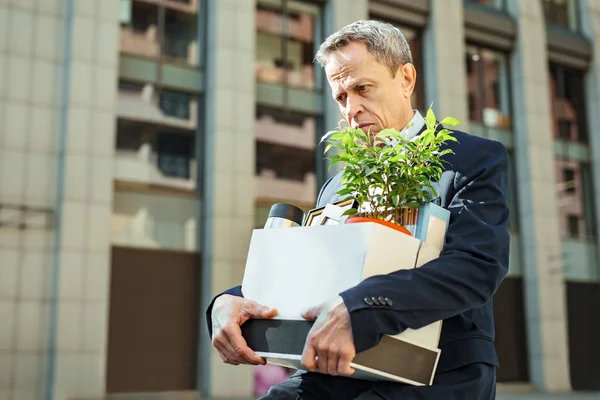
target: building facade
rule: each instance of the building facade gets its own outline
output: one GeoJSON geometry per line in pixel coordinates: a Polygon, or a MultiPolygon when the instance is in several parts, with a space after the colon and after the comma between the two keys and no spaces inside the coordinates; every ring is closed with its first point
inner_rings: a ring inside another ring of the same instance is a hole
{"type": "Polygon", "coordinates": [[[264,225],[271,204],[288,201],[306,210],[313,208],[318,190],[329,174],[318,140],[341,119],[321,69],[312,62],[317,48],[327,35],[355,20],[372,18],[387,21],[400,28],[410,43],[418,78],[412,103],[424,113],[432,102],[437,115],[457,116],[466,132],[503,142],[510,154],[511,261],[509,274],[495,296],[496,345],[500,359],[498,398],[567,398],[600,390],[600,324],[595,316],[600,306],[600,267],[598,234],[600,195],[600,136],[594,129],[600,116],[600,0],[10,0],[0,0],[0,319],[0,399],[69,399],[134,398],[150,393],[170,398],[252,398],[253,368],[224,366],[207,338],[204,311],[214,295],[241,282],[251,231],[264,225]]]}

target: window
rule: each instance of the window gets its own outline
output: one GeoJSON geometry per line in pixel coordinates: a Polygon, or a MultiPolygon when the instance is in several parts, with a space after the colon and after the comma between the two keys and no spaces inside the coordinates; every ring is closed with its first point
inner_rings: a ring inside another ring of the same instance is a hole
{"type": "Polygon", "coordinates": [[[569,215],[567,216],[568,224],[568,234],[569,236],[574,238],[578,238],[580,234],[579,227],[579,217],[575,215],[569,215]]]}
{"type": "Polygon", "coordinates": [[[161,53],[166,62],[183,62],[193,65],[198,65],[198,50],[197,23],[198,15],[191,6],[184,7],[180,4],[190,4],[189,0],[176,0],[179,4],[169,4],[172,2],[160,1],[149,2],[133,1],[120,4],[121,24],[120,52],[162,61],[161,53]]]}
{"type": "Polygon", "coordinates": [[[160,108],[166,115],[187,120],[190,118],[190,104],[191,96],[185,93],[163,90],[159,96],[159,104],[160,108]]]}
{"type": "Polygon", "coordinates": [[[500,8],[504,8],[504,0],[466,0],[466,2],[471,3],[473,3],[485,6],[500,8]]]}
{"type": "Polygon", "coordinates": [[[554,64],[550,64],[550,80],[551,102],[553,117],[553,122],[554,136],[564,140],[587,143],[588,141],[588,132],[586,120],[585,99],[585,75],[584,71],[574,69],[554,64]]]}
{"type": "Polygon", "coordinates": [[[569,29],[576,29],[578,23],[577,19],[576,0],[542,0],[544,15],[547,23],[569,29]]]}
{"type": "Polygon", "coordinates": [[[315,65],[313,61],[315,53],[315,38],[316,22],[320,12],[320,7],[299,1],[264,1],[258,0],[256,15],[256,26],[257,30],[256,43],[256,77],[259,82],[273,83],[308,90],[315,90],[318,86],[315,79],[315,65]]]}
{"type": "Polygon", "coordinates": [[[508,163],[509,167],[508,176],[508,204],[510,217],[509,218],[509,228],[513,231],[518,231],[519,223],[519,206],[517,188],[517,177],[515,161],[514,157],[514,153],[512,150],[508,150],[508,163]]]}
{"type": "Polygon", "coordinates": [[[563,236],[573,239],[585,240],[595,236],[596,232],[594,199],[593,195],[594,185],[591,170],[591,165],[587,163],[577,161],[562,159],[556,159],[558,181],[558,200],[561,223],[561,228],[563,236]]]}
{"type": "Polygon", "coordinates": [[[510,104],[508,63],[506,54],[500,52],[471,45],[467,45],[466,63],[467,77],[467,92],[469,107],[469,115],[470,121],[480,123],[488,127],[494,128],[511,129],[512,127],[510,104]]]}
{"type": "Polygon", "coordinates": [[[571,168],[565,168],[563,171],[563,177],[565,188],[565,192],[571,194],[575,194],[576,192],[576,187],[577,183],[575,179],[575,170],[571,168]]]}
{"type": "Polygon", "coordinates": [[[158,156],[158,168],[165,176],[188,179],[190,178],[190,164],[192,156],[193,141],[191,136],[183,134],[165,133],[159,133],[157,137],[156,147],[158,156]]]}
{"type": "Polygon", "coordinates": [[[186,60],[193,64],[196,61],[191,58],[194,53],[191,47],[196,45],[196,33],[195,18],[185,18],[179,13],[174,11],[168,10],[165,16],[165,34],[163,48],[163,54],[174,59],[186,60]]]}

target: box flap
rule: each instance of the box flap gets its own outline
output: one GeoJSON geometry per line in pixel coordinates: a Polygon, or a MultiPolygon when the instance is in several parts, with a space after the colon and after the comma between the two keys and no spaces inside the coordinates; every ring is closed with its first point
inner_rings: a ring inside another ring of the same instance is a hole
{"type": "Polygon", "coordinates": [[[363,280],[376,275],[383,275],[404,269],[411,269],[415,267],[420,244],[419,240],[402,232],[393,229],[376,223],[364,223],[373,227],[373,233],[371,237],[365,261],[365,267],[363,271],[363,280]]]}

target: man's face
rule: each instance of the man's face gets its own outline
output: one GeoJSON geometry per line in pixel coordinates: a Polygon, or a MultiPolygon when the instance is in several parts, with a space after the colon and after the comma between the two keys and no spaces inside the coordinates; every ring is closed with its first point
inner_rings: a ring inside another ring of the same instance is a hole
{"type": "Polygon", "coordinates": [[[352,42],[336,53],[331,54],[325,68],[328,81],[332,89],[333,96],[350,126],[374,134],[385,128],[394,128],[400,130],[405,127],[413,115],[410,99],[414,88],[416,77],[416,72],[412,64],[401,65],[393,78],[388,66],[376,61],[369,53],[365,44],[358,42],[352,42]]]}

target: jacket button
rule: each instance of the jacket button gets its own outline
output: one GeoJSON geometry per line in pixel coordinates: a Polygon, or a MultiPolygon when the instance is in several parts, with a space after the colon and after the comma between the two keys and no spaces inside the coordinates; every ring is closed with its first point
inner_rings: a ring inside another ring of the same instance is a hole
{"type": "Polygon", "coordinates": [[[366,298],[365,296],[364,301],[367,305],[372,306],[373,304],[373,302],[371,298],[367,297],[366,298]]]}
{"type": "Polygon", "coordinates": [[[391,307],[393,304],[393,303],[391,299],[386,297],[385,299],[384,299],[387,304],[387,305],[391,307]]]}
{"type": "Polygon", "coordinates": [[[378,302],[380,301],[376,298],[378,297],[372,297],[372,300],[375,305],[382,305],[378,302]]]}
{"type": "Polygon", "coordinates": [[[380,304],[382,305],[386,305],[386,299],[384,297],[380,296],[378,299],[380,304]]]}

